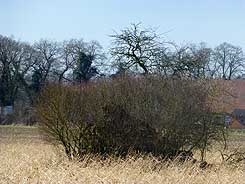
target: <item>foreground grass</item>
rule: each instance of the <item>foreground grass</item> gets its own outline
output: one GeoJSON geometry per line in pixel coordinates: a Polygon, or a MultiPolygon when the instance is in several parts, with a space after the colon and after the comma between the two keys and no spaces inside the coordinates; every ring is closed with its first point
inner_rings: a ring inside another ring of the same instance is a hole
{"type": "Polygon", "coordinates": [[[198,168],[198,166],[187,163],[180,165],[176,163],[162,163],[155,158],[150,156],[129,157],[125,160],[111,158],[105,161],[103,161],[97,157],[88,157],[83,161],[69,161],[58,148],[48,143],[41,140],[37,130],[23,127],[7,128],[0,127],[0,158],[1,162],[0,167],[0,183],[131,183],[174,183],[185,184],[200,183],[245,183],[244,165],[242,164],[235,167],[231,167],[225,164],[220,164],[220,159],[218,153],[209,153],[209,162],[214,163],[213,167],[203,170],[198,168]]]}

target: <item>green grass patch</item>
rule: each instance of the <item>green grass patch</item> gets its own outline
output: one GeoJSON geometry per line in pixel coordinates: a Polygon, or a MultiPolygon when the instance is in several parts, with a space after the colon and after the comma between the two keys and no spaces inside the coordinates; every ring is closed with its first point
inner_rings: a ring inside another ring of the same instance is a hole
{"type": "Polygon", "coordinates": [[[41,135],[39,130],[38,127],[34,126],[15,125],[14,125],[1,125],[0,128],[0,141],[3,142],[10,141],[8,140],[15,141],[31,141],[29,140],[36,141],[40,141],[41,139],[41,135]]]}
{"type": "Polygon", "coordinates": [[[229,129],[228,132],[228,140],[237,141],[245,141],[245,129],[229,129]]]}

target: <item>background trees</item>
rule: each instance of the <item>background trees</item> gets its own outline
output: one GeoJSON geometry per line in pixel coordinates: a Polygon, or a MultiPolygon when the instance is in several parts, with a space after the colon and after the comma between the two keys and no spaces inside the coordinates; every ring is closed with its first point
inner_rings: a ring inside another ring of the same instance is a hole
{"type": "Polygon", "coordinates": [[[171,77],[184,78],[203,79],[209,77],[211,77],[210,68],[212,49],[207,47],[205,43],[202,43],[198,44],[189,44],[181,46],[175,46],[173,50],[173,51],[170,52],[168,59],[164,61],[165,65],[162,65],[166,68],[167,66],[168,75],[173,76],[171,77]],[[169,63],[168,65],[165,63],[169,63]]]}
{"type": "Polygon", "coordinates": [[[111,36],[112,44],[107,56],[99,43],[95,41],[86,42],[81,39],[72,39],[61,42],[46,40],[41,40],[32,44],[21,42],[10,37],[0,36],[0,106],[14,106],[17,100],[21,100],[28,104],[32,105],[35,98],[45,84],[50,82],[75,84],[85,82],[85,83],[94,78],[103,76],[106,77],[124,74],[126,73],[159,75],[166,78],[193,79],[222,79],[229,80],[243,77],[245,66],[244,54],[242,48],[233,45],[228,43],[223,43],[213,49],[207,46],[205,43],[180,45],[162,40],[162,36],[158,34],[155,29],[146,29],[140,24],[133,24],[111,36]],[[109,68],[108,76],[102,72],[109,68]]]}
{"type": "Polygon", "coordinates": [[[222,43],[214,49],[207,47],[205,43],[195,44],[188,44],[180,46],[169,42],[163,41],[159,35],[154,30],[142,28],[140,24],[132,24],[131,26],[111,36],[113,40],[110,52],[114,60],[114,64],[121,70],[126,71],[143,72],[144,74],[151,73],[157,73],[165,76],[166,77],[191,78],[197,79],[198,78],[220,78],[229,80],[234,79],[241,75],[244,71],[244,64],[245,62],[243,50],[240,48],[227,43],[222,43]]]}
{"type": "Polygon", "coordinates": [[[33,51],[31,47],[27,44],[18,42],[10,38],[6,37],[0,36],[0,64],[1,68],[0,73],[0,95],[1,100],[0,100],[3,106],[12,105],[13,105],[15,100],[16,100],[18,92],[20,88],[27,90],[26,87],[26,79],[28,75],[29,69],[33,66],[34,62],[32,59],[33,51]]]}
{"type": "Polygon", "coordinates": [[[221,44],[214,49],[214,62],[217,62],[217,66],[216,64],[218,75],[221,77],[226,80],[230,80],[235,78],[242,74],[243,71],[244,73],[245,61],[245,57],[243,51],[241,47],[237,47],[231,44],[225,42],[221,44]]]}
{"type": "MultiPolygon", "coordinates": [[[[106,58],[99,43],[95,41],[89,42],[85,42],[82,40],[77,40],[73,39],[62,42],[63,43],[47,40],[40,40],[32,45],[27,43],[21,42],[8,37],[0,36],[0,107],[11,106],[11,108],[15,106],[17,102],[23,104],[19,106],[25,111],[24,103],[28,107],[32,107],[34,100],[40,92],[44,85],[51,82],[56,82],[60,83],[69,82],[73,83],[85,81],[86,82],[96,75],[98,75],[100,71],[101,63],[106,58]]],[[[15,108],[15,112],[20,109],[15,108]]]]}
{"type": "Polygon", "coordinates": [[[85,42],[82,40],[78,40],[72,39],[61,43],[48,40],[41,40],[31,45],[27,43],[17,41],[12,38],[0,36],[0,90],[1,106],[13,105],[20,91],[24,91],[31,102],[33,101],[33,96],[40,91],[44,84],[52,81],[61,83],[63,82],[87,81],[99,73],[99,69],[105,57],[102,51],[102,48],[99,43],[95,41],[89,42],[85,42]]]}

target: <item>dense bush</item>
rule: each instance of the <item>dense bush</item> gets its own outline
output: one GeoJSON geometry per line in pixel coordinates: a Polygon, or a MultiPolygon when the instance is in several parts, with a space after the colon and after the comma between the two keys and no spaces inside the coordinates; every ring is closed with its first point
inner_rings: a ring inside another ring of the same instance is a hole
{"type": "Polygon", "coordinates": [[[37,110],[39,117],[40,126],[50,137],[61,143],[64,147],[67,155],[71,158],[90,153],[100,154],[104,155],[111,154],[122,156],[126,154],[131,150],[133,151],[171,157],[183,151],[201,150],[203,159],[205,151],[212,142],[221,140],[223,136],[224,126],[222,113],[216,111],[212,105],[217,94],[217,86],[207,81],[163,79],[156,77],[148,76],[146,77],[126,77],[110,80],[103,80],[89,83],[79,86],[49,85],[43,91],[38,101],[37,110]]]}

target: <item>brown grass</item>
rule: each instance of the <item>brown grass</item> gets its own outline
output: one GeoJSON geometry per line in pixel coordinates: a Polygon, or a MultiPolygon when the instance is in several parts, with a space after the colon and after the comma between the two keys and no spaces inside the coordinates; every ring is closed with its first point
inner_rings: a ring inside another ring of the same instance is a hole
{"type": "Polygon", "coordinates": [[[100,160],[98,157],[86,157],[84,161],[69,161],[58,148],[48,143],[41,140],[39,135],[37,129],[33,128],[19,127],[0,127],[0,183],[73,183],[159,183],[177,183],[181,184],[204,183],[213,183],[217,184],[222,183],[245,183],[244,165],[241,164],[236,167],[231,167],[224,164],[220,164],[220,155],[216,152],[209,153],[209,162],[214,163],[213,167],[203,170],[190,163],[186,163],[182,165],[175,163],[162,163],[155,158],[150,156],[129,157],[125,160],[111,158],[105,161],[100,160]]]}

